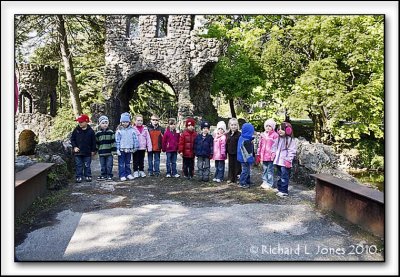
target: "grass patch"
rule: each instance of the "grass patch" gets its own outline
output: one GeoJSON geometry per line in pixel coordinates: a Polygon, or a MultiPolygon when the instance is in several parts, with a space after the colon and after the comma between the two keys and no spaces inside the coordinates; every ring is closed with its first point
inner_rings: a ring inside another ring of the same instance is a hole
{"type": "Polygon", "coordinates": [[[33,223],[38,214],[49,209],[57,204],[66,200],[67,198],[68,189],[66,188],[59,190],[55,191],[51,191],[43,197],[38,197],[32,204],[25,213],[15,218],[15,227],[17,228],[22,225],[28,225],[33,223]]]}

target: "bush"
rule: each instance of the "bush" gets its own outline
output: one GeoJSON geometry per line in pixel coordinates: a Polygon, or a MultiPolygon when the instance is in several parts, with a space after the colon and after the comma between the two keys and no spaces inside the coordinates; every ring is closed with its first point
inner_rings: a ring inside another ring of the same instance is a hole
{"type": "Polygon", "coordinates": [[[373,157],[373,158],[371,162],[371,168],[377,170],[383,170],[384,168],[384,157],[382,156],[377,156],[373,157]]]}
{"type": "Polygon", "coordinates": [[[50,140],[63,140],[68,137],[68,134],[71,133],[76,126],[77,124],[73,115],[73,112],[70,107],[64,107],[58,109],[57,114],[55,118],[54,123],[52,130],[50,134],[50,140]]]}

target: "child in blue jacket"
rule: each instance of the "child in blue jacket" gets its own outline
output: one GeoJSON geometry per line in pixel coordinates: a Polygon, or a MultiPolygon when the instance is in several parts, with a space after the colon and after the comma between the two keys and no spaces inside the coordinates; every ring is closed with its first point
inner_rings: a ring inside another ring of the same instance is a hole
{"type": "Polygon", "coordinates": [[[254,153],[254,146],[252,140],[254,139],[253,134],[254,136],[254,126],[250,123],[245,123],[242,127],[242,132],[238,142],[237,153],[237,158],[241,165],[242,169],[239,182],[241,188],[249,188],[251,184],[250,178],[251,172],[251,165],[255,162],[254,153]]]}

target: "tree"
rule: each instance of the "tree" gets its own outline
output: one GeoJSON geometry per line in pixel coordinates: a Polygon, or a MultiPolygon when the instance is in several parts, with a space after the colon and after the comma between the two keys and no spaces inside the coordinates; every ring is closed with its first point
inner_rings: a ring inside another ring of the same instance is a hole
{"type": "Polygon", "coordinates": [[[57,27],[58,31],[59,39],[61,54],[65,70],[68,85],[72,104],[73,110],[76,117],[82,113],[82,109],[75,77],[74,73],[74,69],[73,65],[72,58],[69,48],[67,38],[65,27],[65,23],[64,19],[62,15],[57,15],[57,20],[56,21],[58,25],[57,27]]]}
{"type": "MultiPolygon", "coordinates": [[[[82,99],[85,103],[84,109],[89,107],[90,103],[100,98],[99,94],[102,85],[104,64],[104,40],[105,33],[104,20],[104,16],[80,15],[21,15],[15,17],[16,43],[16,55],[19,62],[28,62],[58,66],[63,60],[64,70],[64,77],[61,73],[61,79],[67,83],[68,91],[68,98],[72,104],[74,116],[79,115],[82,111],[82,99]]],[[[59,87],[60,95],[63,95],[62,91],[63,87],[61,82],[59,87]]]]}

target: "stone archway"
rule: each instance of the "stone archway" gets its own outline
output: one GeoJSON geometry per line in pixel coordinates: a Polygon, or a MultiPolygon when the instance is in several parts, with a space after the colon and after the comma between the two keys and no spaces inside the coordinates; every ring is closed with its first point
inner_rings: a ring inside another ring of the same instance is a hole
{"type": "Polygon", "coordinates": [[[103,91],[106,100],[105,107],[105,112],[110,118],[111,125],[118,121],[120,113],[128,110],[127,101],[129,94],[124,90],[133,87],[143,79],[150,78],[161,79],[172,87],[178,98],[178,120],[183,119],[187,116],[211,114],[216,115],[218,111],[213,107],[210,95],[211,85],[211,73],[213,65],[217,62],[220,51],[220,43],[215,39],[201,38],[193,30],[192,15],[175,15],[163,16],[163,23],[166,28],[165,36],[160,37],[158,27],[159,16],[155,15],[111,15],[106,17],[106,30],[105,57],[106,61],[105,80],[103,91]],[[194,103],[192,97],[193,95],[202,100],[194,103]],[[202,82],[195,78],[201,73],[202,82]],[[131,18],[135,19],[133,23],[131,18]]]}
{"type": "MultiPolygon", "coordinates": [[[[162,74],[158,72],[154,71],[143,71],[135,74],[127,79],[127,80],[123,85],[120,91],[116,96],[115,106],[116,114],[114,123],[116,126],[119,122],[119,115],[123,112],[129,111],[129,104],[131,100],[137,98],[138,88],[141,84],[151,80],[156,80],[164,83],[168,85],[174,92],[176,98],[175,101],[177,101],[178,97],[176,92],[172,84],[168,78],[162,74]]],[[[154,95],[154,101],[157,101],[157,95],[154,95]]]]}

